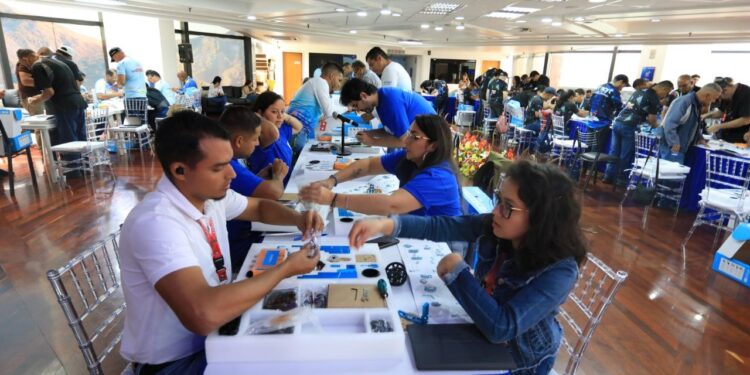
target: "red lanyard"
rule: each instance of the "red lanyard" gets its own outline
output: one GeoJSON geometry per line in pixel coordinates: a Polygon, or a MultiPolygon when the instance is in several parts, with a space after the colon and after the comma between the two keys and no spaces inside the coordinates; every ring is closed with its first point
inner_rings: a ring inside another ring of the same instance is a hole
{"type": "Polygon", "coordinates": [[[226,266],[225,268],[224,258],[222,254],[218,243],[214,226],[213,221],[210,219],[208,220],[209,228],[206,227],[201,220],[197,221],[201,227],[211,248],[213,262],[216,269],[217,274],[221,283],[224,283],[227,279],[226,266]]]}

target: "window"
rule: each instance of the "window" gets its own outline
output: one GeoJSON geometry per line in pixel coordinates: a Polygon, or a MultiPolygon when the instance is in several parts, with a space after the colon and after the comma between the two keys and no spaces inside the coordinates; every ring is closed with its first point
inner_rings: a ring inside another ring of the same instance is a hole
{"type": "Polygon", "coordinates": [[[467,73],[470,80],[474,79],[476,64],[476,60],[461,60],[439,59],[431,59],[430,68],[430,73],[429,75],[430,79],[441,79],[449,83],[455,84],[459,82],[463,73],[467,73]]]}
{"type": "Polygon", "coordinates": [[[353,63],[356,59],[356,55],[337,54],[319,53],[309,53],[309,77],[313,77],[315,70],[322,67],[325,63],[330,62],[335,62],[341,66],[345,63],[353,63]]]}
{"type": "MultiPolygon", "coordinates": [[[[250,75],[246,70],[246,64],[250,51],[245,51],[245,38],[240,34],[224,28],[216,26],[190,23],[188,27],[189,39],[192,49],[193,59],[191,66],[192,76],[200,86],[209,86],[215,76],[222,77],[222,86],[242,86],[250,75]]],[[[175,39],[177,44],[182,44],[181,25],[175,20],[176,29],[175,39]]],[[[178,67],[182,67],[183,63],[179,62],[179,54],[176,58],[178,67]]]]}
{"type": "Polygon", "coordinates": [[[557,88],[595,88],[601,85],[607,81],[611,64],[612,52],[570,52],[550,53],[547,74],[549,76],[551,85],[557,88]]]}
{"type": "Polygon", "coordinates": [[[618,51],[616,58],[613,72],[613,76],[620,74],[624,74],[628,76],[631,84],[635,79],[640,78],[642,69],[641,62],[641,51],[618,51]]]}
{"type": "Polygon", "coordinates": [[[75,52],[73,60],[86,75],[83,85],[92,89],[96,81],[104,76],[106,65],[101,29],[97,12],[81,10],[75,10],[35,4],[28,4],[10,1],[5,5],[0,5],[0,12],[5,13],[0,17],[0,21],[5,39],[6,51],[0,51],[0,55],[5,55],[6,61],[2,63],[8,71],[3,72],[6,79],[5,86],[10,87],[16,84],[15,68],[17,61],[16,51],[21,48],[37,49],[44,46],[48,47],[54,50],[63,45],[71,46],[75,52]],[[53,18],[67,15],[70,19],[53,18]],[[21,14],[32,14],[35,16],[26,16],[21,14]]]}

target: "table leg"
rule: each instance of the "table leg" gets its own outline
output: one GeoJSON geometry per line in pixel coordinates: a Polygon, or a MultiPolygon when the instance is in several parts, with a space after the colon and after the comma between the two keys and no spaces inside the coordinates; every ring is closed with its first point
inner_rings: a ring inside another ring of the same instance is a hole
{"type": "Polygon", "coordinates": [[[51,142],[48,128],[40,130],[42,139],[43,157],[45,168],[47,171],[53,182],[58,182],[59,176],[51,149],[51,142]]]}

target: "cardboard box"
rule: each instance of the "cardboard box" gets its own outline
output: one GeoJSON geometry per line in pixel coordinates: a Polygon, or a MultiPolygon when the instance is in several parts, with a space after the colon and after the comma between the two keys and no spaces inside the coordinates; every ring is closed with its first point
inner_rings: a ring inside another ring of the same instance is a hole
{"type": "Polygon", "coordinates": [[[750,287],[750,223],[742,223],[734,230],[732,234],[722,245],[717,252],[712,265],[712,269],[728,277],[737,281],[746,286],[750,287]]]}

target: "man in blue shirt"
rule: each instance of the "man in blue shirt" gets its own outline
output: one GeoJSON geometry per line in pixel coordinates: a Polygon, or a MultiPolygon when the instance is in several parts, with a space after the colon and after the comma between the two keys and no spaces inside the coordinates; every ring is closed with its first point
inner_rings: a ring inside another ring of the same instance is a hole
{"type": "Polygon", "coordinates": [[[341,104],[355,110],[369,112],[375,109],[384,129],[380,129],[358,132],[357,137],[363,144],[393,148],[403,148],[410,125],[418,115],[436,114],[432,104],[419,94],[394,87],[383,87],[379,89],[363,80],[352,78],[341,88],[341,104]]]}
{"type": "Polygon", "coordinates": [[[653,128],[658,127],[656,116],[659,110],[660,101],[668,95],[674,89],[672,82],[665,80],[650,88],[635,91],[614,121],[612,131],[610,154],[619,159],[619,163],[607,165],[604,179],[605,183],[612,183],[617,178],[619,183],[624,184],[627,176],[622,174],[623,168],[629,167],[633,161],[635,149],[635,134],[641,124],[647,123],[653,128]]]}
{"type": "Polygon", "coordinates": [[[193,91],[198,89],[197,83],[184,71],[180,71],[176,74],[181,85],[179,88],[173,88],[172,90],[179,94],[191,95],[193,91]]]}
{"type": "Polygon", "coordinates": [[[610,124],[622,107],[622,101],[620,95],[622,88],[630,86],[628,77],[622,74],[618,74],[611,83],[606,83],[595,90],[591,98],[590,104],[591,108],[591,114],[601,120],[610,124]]]}
{"type": "MultiPolygon", "coordinates": [[[[237,176],[231,181],[230,188],[243,196],[276,200],[282,196],[284,189],[283,179],[288,169],[285,163],[278,159],[272,164],[273,171],[271,180],[265,180],[252,173],[245,164],[245,160],[250,157],[259,142],[262,119],[249,108],[244,106],[232,106],[223,112],[219,120],[221,125],[230,135],[230,141],[233,152],[233,159],[229,162],[237,176]]],[[[252,243],[258,240],[257,236],[251,235],[251,221],[232,220],[227,222],[227,226],[233,269],[239,269],[243,262],[252,243]]]]}
{"type": "Polygon", "coordinates": [[[118,85],[124,89],[125,100],[139,98],[146,98],[146,86],[145,71],[140,63],[126,55],[119,47],[115,47],[109,50],[109,54],[112,62],[117,62],[118,85]]]}

